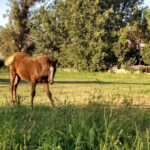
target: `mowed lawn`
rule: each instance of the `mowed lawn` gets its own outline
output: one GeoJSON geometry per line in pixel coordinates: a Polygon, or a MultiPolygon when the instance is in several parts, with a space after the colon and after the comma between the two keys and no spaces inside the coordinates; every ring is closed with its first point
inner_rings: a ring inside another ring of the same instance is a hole
{"type": "MultiPolygon", "coordinates": [[[[52,93],[54,101],[58,105],[64,103],[76,104],[78,105],[87,104],[91,101],[101,102],[106,101],[111,101],[113,100],[119,103],[127,99],[127,98],[133,101],[133,104],[140,104],[149,106],[150,102],[150,74],[124,74],[106,73],[98,72],[94,73],[84,72],[57,72],[55,77],[55,81],[54,85],[50,85],[50,89],[52,93]]],[[[9,73],[0,73],[0,96],[1,98],[0,103],[3,104],[9,103],[9,73]]],[[[26,105],[30,105],[30,100],[31,84],[21,81],[18,87],[17,93],[19,96],[21,103],[26,105]]],[[[36,95],[34,101],[34,105],[39,104],[44,104],[49,105],[49,101],[45,92],[41,84],[38,84],[36,90],[36,95]]]]}

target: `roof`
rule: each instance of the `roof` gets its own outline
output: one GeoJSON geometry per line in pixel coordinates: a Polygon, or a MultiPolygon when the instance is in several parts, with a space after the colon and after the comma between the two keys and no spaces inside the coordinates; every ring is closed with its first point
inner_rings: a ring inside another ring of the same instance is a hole
{"type": "Polygon", "coordinates": [[[0,30],[4,29],[4,27],[0,25],[0,30]]]}

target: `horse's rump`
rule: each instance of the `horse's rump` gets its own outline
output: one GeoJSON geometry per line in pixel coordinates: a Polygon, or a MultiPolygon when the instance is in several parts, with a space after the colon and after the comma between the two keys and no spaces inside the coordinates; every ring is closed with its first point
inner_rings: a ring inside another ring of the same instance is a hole
{"type": "Polygon", "coordinates": [[[4,64],[7,66],[11,65],[13,63],[14,59],[15,56],[13,55],[11,56],[10,56],[5,60],[4,64]]]}
{"type": "Polygon", "coordinates": [[[26,57],[28,57],[30,56],[23,52],[17,52],[7,58],[4,63],[6,66],[10,66],[15,60],[19,58],[21,60],[26,57]]]}

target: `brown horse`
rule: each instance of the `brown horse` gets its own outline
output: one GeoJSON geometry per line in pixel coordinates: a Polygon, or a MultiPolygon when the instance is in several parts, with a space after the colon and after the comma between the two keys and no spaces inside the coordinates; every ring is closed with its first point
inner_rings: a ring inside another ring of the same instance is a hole
{"type": "Polygon", "coordinates": [[[4,63],[5,63],[5,65],[10,67],[10,89],[11,101],[14,106],[14,100],[16,100],[16,92],[19,81],[22,79],[26,81],[31,83],[32,87],[31,96],[31,108],[33,108],[33,99],[35,95],[36,91],[36,84],[38,83],[42,83],[47,93],[48,98],[50,99],[51,105],[53,107],[54,107],[54,103],[53,101],[51,92],[49,90],[49,84],[47,83],[53,84],[53,81],[56,70],[56,66],[57,60],[55,61],[51,60],[48,56],[45,55],[34,58],[30,57],[30,56],[23,52],[17,52],[7,58],[4,63]]]}

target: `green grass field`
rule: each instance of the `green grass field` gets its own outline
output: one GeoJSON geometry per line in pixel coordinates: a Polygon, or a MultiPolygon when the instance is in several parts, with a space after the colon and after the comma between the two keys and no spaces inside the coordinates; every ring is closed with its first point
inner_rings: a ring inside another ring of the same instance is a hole
{"type": "Polygon", "coordinates": [[[43,88],[39,83],[37,87],[36,95],[34,101],[34,109],[30,110],[30,91],[31,85],[25,82],[21,82],[18,87],[18,92],[17,106],[14,108],[10,106],[9,91],[9,74],[0,72],[0,149],[5,150],[35,150],[33,149],[42,150],[85,150],[89,149],[112,150],[116,149],[117,150],[123,149],[150,150],[150,133],[149,129],[150,125],[150,111],[149,107],[150,101],[150,75],[146,74],[118,74],[108,73],[70,72],[56,72],[55,84],[50,87],[56,106],[55,110],[49,107],[49,101],[43,88]]]}

